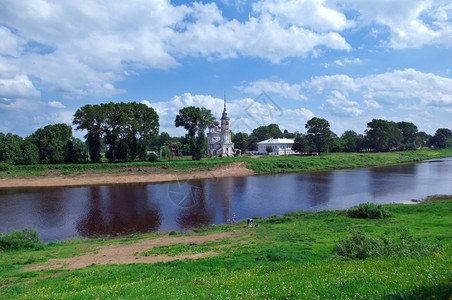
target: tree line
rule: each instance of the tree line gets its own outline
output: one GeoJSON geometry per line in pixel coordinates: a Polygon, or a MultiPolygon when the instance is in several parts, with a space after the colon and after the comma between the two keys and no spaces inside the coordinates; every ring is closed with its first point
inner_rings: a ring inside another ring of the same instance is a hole
{"type": "MultiPolygon", "coordinates": [[[[166,132],[159,133],[159,117],[153,108],[134,102],[110,103],[96,105],[85,105],[75,112],[73,122],[77,130],[86,130],[85,142],[72,136],[72,127],[66,124],[49,125],[38,129],[25,139],[12,133],[0,133],[0,162],[10,164],[47,164],[91,162],[99,162],[104,158],[110,162],[155,159],[156,154],[166,157],[189,155],[195,160],[201,159],[207,153],[207,144],[204,130],[215,121],[211,111],[203,107],[188,106],[180,110],[174,121],[176,127],[183,127],[188,133],[183,137],[172,137],[166,132]]],[[[276,123],[255,128],[250,134],[240,132],[232,133],[232,141],[237,149],[241,149],[243,153],[257,149],[257,143],[270,138],[294,138],[293,149],[299,153],[350,152],[373,151],[412,150],[422,147],[452,148],[452,130],[440,127],[433,136],[419,130],[415,124],[408,122],[395,122],[372,118],[363,134],[359,134],[351,130],[345,132],[339,137],[331,131],[329,122],[325,119],[314,117],[305,124],[306,133],[282,131],[276,123]]]]}

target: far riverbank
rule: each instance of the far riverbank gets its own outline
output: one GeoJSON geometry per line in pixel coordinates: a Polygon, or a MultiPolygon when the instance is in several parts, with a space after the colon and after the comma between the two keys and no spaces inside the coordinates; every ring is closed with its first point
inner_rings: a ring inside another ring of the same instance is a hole
{"type": "Polygon", "coordinates": [[[154,163],[150,162],[144,162],[120,164],[89,164],[22,166],[10,166],[10,170],[0,171],[0,188],[27,187],[76,186],[139,183],[154,183],[214,178],[251,176],[258,174],[319,171],[326,170],[372,167],[401,164],[452,156],[452,149],[437,150],[424,149],[415,151],[392,152],[382,153],[346,153],[324,154],[317,156],[271,156],[205,159],[201,161],[174,160],[154,163]]]}

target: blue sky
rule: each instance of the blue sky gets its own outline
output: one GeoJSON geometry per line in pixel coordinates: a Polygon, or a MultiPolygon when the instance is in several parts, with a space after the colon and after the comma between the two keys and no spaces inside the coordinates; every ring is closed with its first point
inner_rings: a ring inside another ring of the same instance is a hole
{"type": "MultiPolygon", "coordinates": [[[[160,115],[160,130],[178,136],[185,134],[183,129],[174,127],[174,120],[179,109],[189,105],[209,108],[219,118],[221,114],[225,92],[233,130],[249,133],[258,126],[276,123],[284,130],[305,132],[304,124],[314,116],[327,119],[333,131],[339,135],[350,129],[362,134],[373,118],[413,122],[421,130],[433,135],[437,128],[452,128],[452,5],[451,1],[392,0],[333,1],[311,0],[263,0],[259,1],[233,0],[195,2],[154,0],[138,1],[92,1],[2,0],[0,6],[0,132],[11,132],[25,137],[44,125],[59,123],[71,124],[74,112],[83,105],[125,101],[142,102],[154,108],[160,115]]],[[[82,137],[84,132],[73,131],[75,136],[82,137]]]]}

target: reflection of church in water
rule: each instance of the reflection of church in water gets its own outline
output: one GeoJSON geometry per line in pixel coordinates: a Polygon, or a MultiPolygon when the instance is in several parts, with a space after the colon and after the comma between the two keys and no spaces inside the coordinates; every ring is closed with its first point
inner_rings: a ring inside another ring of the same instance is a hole
{"type": "Polygon", "coordinates": [[[226,106],[226,99],[224,99],[224,108],[223,113],[221,118],[221,122],[215,120],[215,122],[209,127],[209,131],[207,135],[208,144],[208,148],[207,153],[209,157],[217,157],[219,156],[224,157],[233,156],[234,152],[234,145],[231,139],[230,120],[227,113],[226,106]]]}

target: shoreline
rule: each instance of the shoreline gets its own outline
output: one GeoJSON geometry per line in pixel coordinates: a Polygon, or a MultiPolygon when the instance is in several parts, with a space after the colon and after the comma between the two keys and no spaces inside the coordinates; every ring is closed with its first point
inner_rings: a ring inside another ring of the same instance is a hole
{"type": "Polygon", "coordinates": [[[137,173],[113,175],[115,174],[96,174],[66,175],[58,175],[36,176],[16,178],[7,177],[0,180],[0,188],[13,188],[36,187],[58,187],[102,185],[121,184],[141,184],[171,182],[214,178],[236,177],[240,177],[256,175],[257,173],[250,169],[246,168],[246,164],[242,162],[236,162],[208,171],[197,171],[189,173],[176,172],[164,172],[149,174],[137,173]]]}

